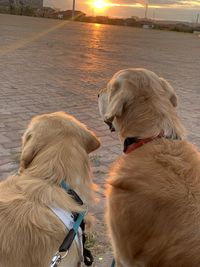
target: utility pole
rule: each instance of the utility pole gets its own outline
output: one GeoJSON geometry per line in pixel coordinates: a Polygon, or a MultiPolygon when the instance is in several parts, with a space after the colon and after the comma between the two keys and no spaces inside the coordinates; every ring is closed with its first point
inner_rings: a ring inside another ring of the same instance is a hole
{"type": "Polygon", "coordinates": [[[75,15],[75,0],[73,0],[72,14],[72,21],[74,19],[75,15]]]}
{"type": "Polygon", "coordinates": [[[155,9],[153,12],[153,22],[155,19],[155,9]]]}
{"type": "Polygon", "coordinates": [[[200,16],[199,12],[197,15],[196,24],[200,23],[199,22],[199,14],[200,16]]]}

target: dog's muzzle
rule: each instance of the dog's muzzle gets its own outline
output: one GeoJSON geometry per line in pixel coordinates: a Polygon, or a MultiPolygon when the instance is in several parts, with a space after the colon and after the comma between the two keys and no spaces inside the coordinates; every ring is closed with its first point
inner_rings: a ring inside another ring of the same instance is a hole
{"type": "Polygon", "coordinates": [[[104,122],[108,125],[111,132],[115,132],[115,127],[114,127],[112,122],[104,120],[104,122]]]}

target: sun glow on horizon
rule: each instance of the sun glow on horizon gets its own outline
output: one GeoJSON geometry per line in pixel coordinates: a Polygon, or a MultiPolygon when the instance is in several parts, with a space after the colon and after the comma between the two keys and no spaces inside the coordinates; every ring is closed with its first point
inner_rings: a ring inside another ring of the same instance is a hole
{"type": "MultiPolygon", "coordinates": [[[[109,0],[111,1],[103,0],[92,0],[90,3],[91,6],[97,10],[103,10],[107,8],[118,7],[140,8],[144,8],[146,2],[147,4],[148,2],[148,0],[139,0],[134,3],[127,4],[122,1],[120,2],[122,3],[115,3],[115,0],[109,0]]],[[[196,8],[200,7],[200,0],[180,0],[181,4],[177,2],[175,2],[171,4],[167,3],[165,4],[155,4],[149,3],[149,8],[162,9],[162,8],[169,9],[179,9],[177,8],[184,9],[188,9],[196,7],[196,8]]]]}
{"type": "Polygon", "coordinates": [[[177,0],[172,2],[168,1],[160,2],[164,0],[137,0],[133,1],[121,0],[86,0],[87,6],[88,6],[87,11],[92,16],[99,16],[120,17],[118,18],[124,17],[128,17],[135,16],[143,18],[146,10],[148,10],[147,14],[149,18],[151,17],[155,19],[174,20],[178,20],[182,21],[183,20],[193,22],[197,19],[195,15],[198,11],[200,7],[200,0],[177,0]]]}
{"type": "Polygon", "coordinates": [[[95,1],[91,4],[95,7],[93,8],[100,9],[104,9],[106,6],[106,2],[103,0],[97,0],[95,1]]]}

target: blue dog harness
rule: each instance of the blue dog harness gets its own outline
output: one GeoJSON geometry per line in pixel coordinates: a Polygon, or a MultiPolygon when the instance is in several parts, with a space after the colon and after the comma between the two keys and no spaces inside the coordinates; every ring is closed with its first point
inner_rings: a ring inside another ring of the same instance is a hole
{"type": "MultiPolygon", "coordinates": [[[[49,267],[56,267],[61,263],[62,259],[66,257],[71,246],[74,240],[75,240],[77,244],[80,249],[81,254],[84,258],[84,263],[88,266],[92,265],[93,261],[93,258],[90,251],[85,248],[84,247],[85,240],[86,240],[84,232],[85,225],[84,220],[87,211],[73,214],[74,213],[68,212],[63,210],[58,207],[53,206],[49,208],[57,215],[57,216],[69,230],[69,231],[66,237],[56,253],[52,259],[51,263],[50,263],[49,267]],[[62,257],[61,253],[65,253],[62,257]]],[[[71,189],[69,185],[68,186],[64,180],[62,180],[60,184],[60,187],[64,189],[78,204],[83,205],[83,202],[75,191],[71,189]]]]}

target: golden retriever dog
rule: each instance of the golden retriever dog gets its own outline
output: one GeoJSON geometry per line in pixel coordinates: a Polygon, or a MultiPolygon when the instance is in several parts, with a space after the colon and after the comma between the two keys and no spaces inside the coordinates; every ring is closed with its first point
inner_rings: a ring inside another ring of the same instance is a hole
{"type": "MultiPolygon", "coordinates": [[[[31,122],[23,136],[22,152],[20,162],[20,167],[18,175],[10,176],[0,184],[0,267],[48,267],[52,258],[66,236],[68,230],[59,218],[53,212],[50,207],[54,206],[70,212],[79,212],[86,209],[86,205],[90,205],[94,198],[94,185],[91,180],[90,173],[88,154],[98,148],[100,144],[96,136],[81,123],[73,117],[68,115],[63,112],[55,112],[55,113],[36,116],[31,122]],[[72,197],[61,188],[59,184],[63,179],[80,197],[84,203],[83,207],[77,204],[72,197]]],[[[74,241],[67,256],[59,266],[72,267],[76,267],[80,265],[80,252],[75,241],[74,241]]]]}
{"type": "Polygon", "coordinates": [[[177,102],[177,97],[171,85],[165,80],[149,70],[141,69],[126,69],[116,73],[109,82],[106,89],[101,90],[99,94],[99,104],[100,112],[104,120],[111,128],[116,130],[124,147],[124,153],[114,165],[110,173],[107,192],[107,213],[106,217],[111,238],[117,267],[200,267],[200,156],[197,150],[191,143],[183,140],[185,132],[176,110],[177,102]]]}

